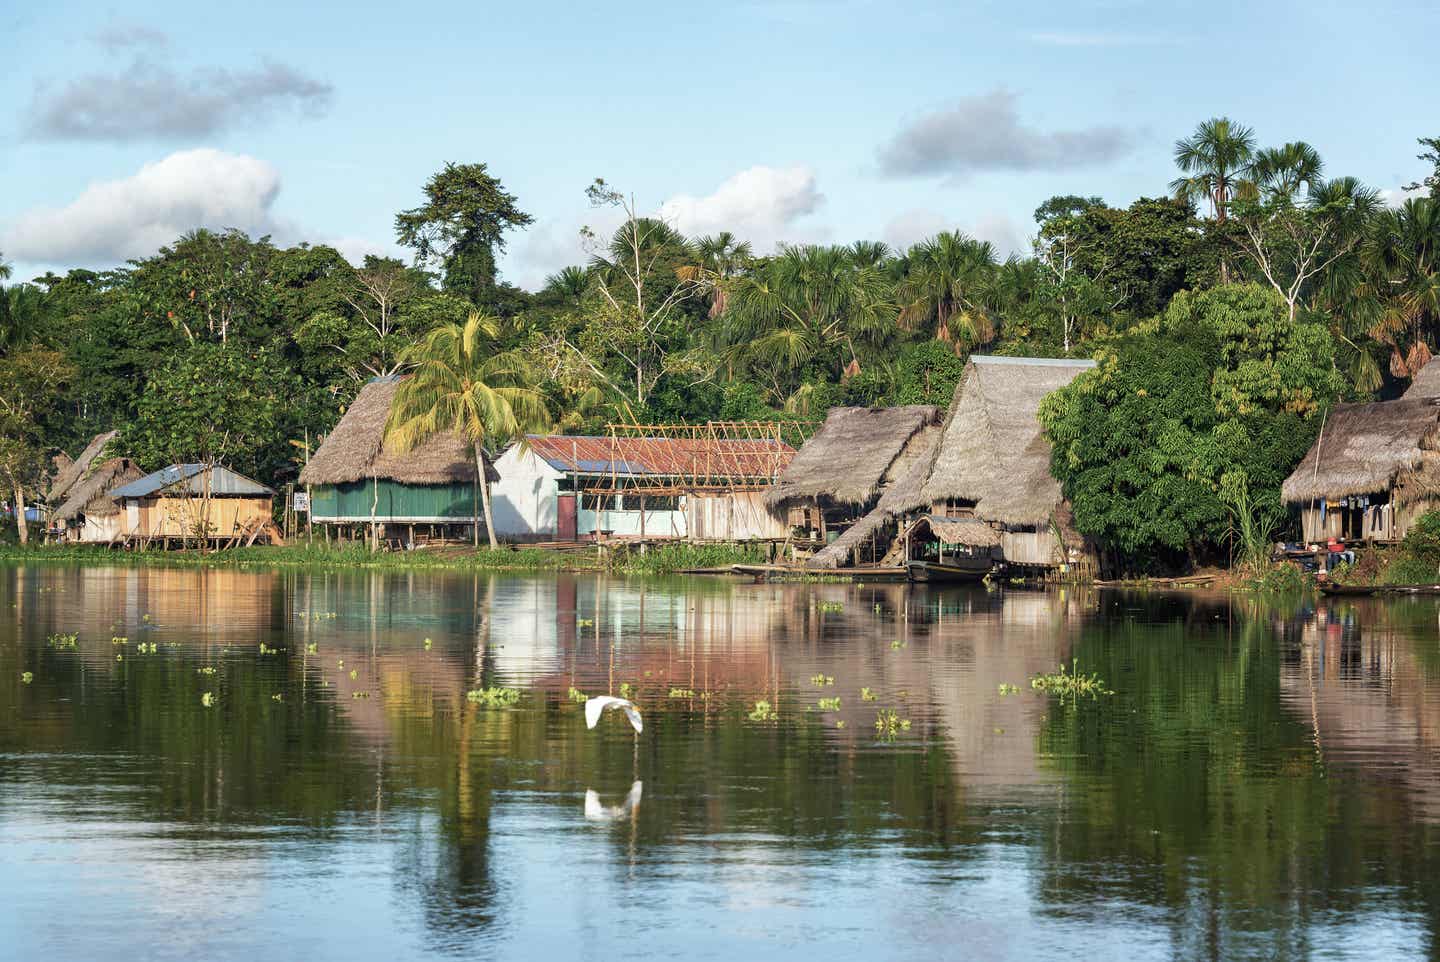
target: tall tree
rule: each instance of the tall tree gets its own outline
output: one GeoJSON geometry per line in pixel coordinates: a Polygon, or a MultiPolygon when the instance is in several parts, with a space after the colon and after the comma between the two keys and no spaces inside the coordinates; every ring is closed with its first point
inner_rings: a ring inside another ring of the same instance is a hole
{"type": "Polygon", "coordinates": [[[726,335],[735,356],[765,377],[772,397],[782,401],[796,386],[797,375],[811,365],[834,364],[834,372],[847,377],[860,373],[862,347],[881,343],[894,328],[896,313],[891,285],[881,268],[856,265],[847,248],[806,245],[786,248],[751,273],[733,278],[727,286],[726,335]]]}
{"type": "Polygon", "coordinates": [[[518,207],[517,198],[505,190],[500,180],[490,175],[485,163],[457,164],[447,162],[442,170],[431,177],[424,187],[425,203],[396,215],[395,224],[398,243],[414,250],[416,265],[441,269],[444,289],[469,298],[473,303],[489,305],[498,294],[496,259],[505,248],[506,232],[532,224],[533,218],[518,207]]]}
{"type": "Polygon", "coordinates": [[[36,345],[29,345],[0,358],[0,473],[4,478],[8,494],[12,495],[19,542],[24,545],[29,539],[25,516],[27,490],[34,490],[44,478],[46,419],[59,407],[63,389],[74,376],[74,368],[60,352],[36,345]]]}
{"type": "Polygon", "coordinates": [[[1361,254],[1377,311],[1369,335],[1390,350],[1390,372],[1398,377],[1413,377],[1432,355],[1429,343],[1440,331],[1440,201],[1424,197],[1408,199],[1399,209],[1387,208],[1376,213],[1361,254]]]}
{"type": "MultiPolygon", "coordinates": [[[[1232,200],[1247,189],[1255,147],[1253,129],[1221,116],[1202,122],[1191,136],[1177,141],[1174,148],[1175,163],[1185,175],[1172,181],[1170,186],[1180,200],[1193,201],[1203,196],[1210,205],[1213,216],[1222,227],[1226,222],[1232,200]]],[[[1223,255],[1220,262],[1221,283],[1229,283],[1229,267],[1223,255]]]]}
{"type": "Polygon", "coordinates": [[[1440,200],[1440,137],[1418,138],[1418,143],[1426,149],[1416,157],[1432,165],[1433,172],[1420,180],[1407,185],[1405,189],[1410,190],[1428,189],[1431,200],[1440,200]]]}
{"type": "MultiPolygon", "coordinates": [[[[403,353],[413,372],[398,388],[387,420],[385,443],[402,452],[412,450],[434,435],[451,431],[459,433],[471,447],[490,545],[497,548],[486,469],[485,450],[520,440],[527,431],[544,430],[550,419],[542,397],[535,388],[535,374],[522,352],[499,350],[500,321],[476,311],[462,324],[448,325],[435,329],[403,353]]],[[[478,546],[478,518],[474,535],[478,546]]]]}
{"type": "Polygon", "coordinates": [[[898,317],[901,324],[911,329],[922,325],[931,329],[936,340],[953,345],[957,354],[975,346],[987,343],[995,337],[993,305],[997,260],[993,246],[958,232],[944,232],[911,247],[905,256],[905,273],[894,294],[901,307],[898,317]]]}
{"type": "Polygon", "coordinates": [[[1322,182],[1324,164],[1317,151],[1307,143],[1300,141],[1287,143],[1280,147],[1263,149],[1256,154],[1251,169],[1251,174],[1258,193],[1267,200],[1293,199],[1303,191],[1309,191],[1322,182]]]}

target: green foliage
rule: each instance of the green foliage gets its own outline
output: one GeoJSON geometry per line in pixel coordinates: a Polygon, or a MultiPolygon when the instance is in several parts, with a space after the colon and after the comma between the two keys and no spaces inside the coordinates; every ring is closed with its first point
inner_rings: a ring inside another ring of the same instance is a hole
{"type": "Polygon", "coordinates": [[[467,700],[487,708],[507,707],[515,704],[521,699],[521,692],[517,689],[506,687],[488,687],[483,689],[471,690],[466,693],[467,700]]]}
{"type": "Polygon", "coordinates": [[[1055,672],[1038,674],[1032,677],[1031,682],[1032,689],[1073,699],[1083,696],[1094,698],[1103,695],[1110,695],[1114,693],[1106,689],[1103,682],[1097,674],[1083,674],[1078,672],[1078,659],[1068,668],[1062,664],[1055,672]]]}
{"type": "Polygon", "coordinates": [[[1434,568],[1440,567],[1440,511],[1427,511],[1417,518],[1404,537],[1401,548],[1407,555],[1434,568]]]}
{"type": "Polygon", "coordinates": [[[126,451],[150,471],[178,462],[225,464],[246,475],[269,479],[283,471],[291,458],[286,441],[294,427],[296,397],[302,393],[299,380],[266,349],[247,351],[239,346],[205,342],[195,344],[153,375],[138,403],[135,422],[125,431],[126,451]]]}
{"type": "Polygon", "coordinates": [[[442,170],[431,177],[424,187],[425,203],[395,215],[397,242],[414,250],[417,265],[437,265],[443,272],[444,289],[499,314],[496,256],[505,249],[505,234],[514,228],[528,226],[534,219],[519,209],[516,197],[505,191],[500,181],[489,174],[485,163],[457,164],[447,162],[442,170]]]}
{"type": "Polygon", "coordinates": [[[1072,503],[1078,528],[1107,542],[1142,566],[1162,565],[1179,553],[1191,558],[1219,550],[1230,529],[1233,508],[1242,505],[1250,519],[1279,515],[1278,487],[1313,440],[1318,427],[1317,409],[1340,398],[1344,383],[1327,359],[1333,352],[1329,333],[1316,324],[1288,325],[1280,299],[1254,285],[1239,285],[1176,297],[1164,317],[1116,340],[1100,357],[1100,366],[1045,400],[1040,415],[1054,443],[1052,469],[1072,503]]]}

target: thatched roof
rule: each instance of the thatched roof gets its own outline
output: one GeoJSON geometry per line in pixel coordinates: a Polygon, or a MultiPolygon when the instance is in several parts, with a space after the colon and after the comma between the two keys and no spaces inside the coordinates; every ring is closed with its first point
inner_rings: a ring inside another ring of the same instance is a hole
{"type": "Polygon", "coordinates": [[[1060,487],[1049,471],[1051,447],[1036,416],[1042,399],[1096,365],[1093,361],[1080,360],[973,356],[966,367],[945,420],[944,432],[928,477],[920,491],[920,504],[952,499],[973,500],[977,518],[1014,525],[1040,525],[1046,523],[1062,496],[1060,487]]]}
{"type": "Polygon", "coordinates": [[[50,504],[55,504],[68,497],[71,488],[89,472],[91,467],[109,443],[117,436],[118,432],[114,430],[95,435],[78,457],[64,466],[57,474],[46,494],[46,499],[50,504]]]}
{"type": "Polygon", "coordinates": [[[128,458],[112,458],[93,466],[89,473],[71,487],[65,500],[52,515],[54,519],[67,522],[78,519],[82,515],[90,517],[108,517],[119,513],[123,503],[110,495],[112,489],[142,478],[144,473],[128,458]]]}
{"type": "Polygon", "coordinates": [[[805,443],[765,498],[772,508],[800,501],[825,499],[832,502],[863,505],[871,501],[880,490],[887,472],[913,435],[936,420],[938,412],[934,406],[913,405],[891,408],[832,408],[819,431],[805,443]]]}
{"type": "Polygon", "coordinates": [[[1440,416],[1440,398],[1406,398],[1384,402],[1336,405],[1325,417],[1319,437],[1301,463],[1282,485],[1282,498],[1289,503],[1301,503],[1353,495],[1378,493],[1392,488],[1400,474],[1417,471],[1433,458],[1440,416]]]}
{"type": "Polygon", "coordinates": [[[922,520],[941,543],[978,547],[995,547],[1001,544],[1000,533],[993,527],[985,522],[974,518],[945,518],[934,516],[928,516],[922,520]]]}
{"type": "MultiPolygon", "coordinates": [[[[363,387],[344,415],[301,472],[300,481],[305,484],[335,485],[376,478],[417,485],[474,482],[475,469],[469,446],[457,433],[440,434],[411,451],[401,454],[383,448],[385,426],[400,378],[372,380],[363,387]]],[[[487,461],[487,478],[493,482],[500,477],[487,461]]]]}
{"type": "Polygon", "coordinates": [[[1411,384],[1402,397],[1406,399],[1421,398],[1428,398],[1440,396],[1440,357],[1436,357],[1428,361],[1414,377],[1411,384]]]}
{"type": "Polygon", "coordinates": [[[837,568],[849,561],[851,551],[891,519],[911,509],[929,469],[930,462],[942,432],[938,425],[930,424],[913,434],[885,473],[882,482],[883,493],[874,508],[808,561],[808,567],[837,568]]]}

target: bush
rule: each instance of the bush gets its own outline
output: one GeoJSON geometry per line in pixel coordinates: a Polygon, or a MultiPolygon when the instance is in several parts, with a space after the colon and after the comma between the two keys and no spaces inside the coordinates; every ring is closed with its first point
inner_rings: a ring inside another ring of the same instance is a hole
{"type": "Polygon", "coordinates": [[[1419,517],[1404,538],[1401,549],[1408,558],[1428,563],[1432,570],[1440,566],[1440,511],[1428,511],[1419,517]]]}

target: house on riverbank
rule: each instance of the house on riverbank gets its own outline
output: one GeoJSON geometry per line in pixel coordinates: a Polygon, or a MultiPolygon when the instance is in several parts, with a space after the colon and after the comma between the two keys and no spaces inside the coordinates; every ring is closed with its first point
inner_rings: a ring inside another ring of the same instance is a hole
{"type": "Polygon", "coordinates": [[[1050,469],[1051,447],[1037,416],[1042,400],[1095,366],[1095,361],[972,355],[957,386],[930,469],[916,497],[895,507],[903,511],[925,508],[938,518],[971,518],[981,520],[999,532],[1001,559],[1011,567],[1050,569],[1062,566],[1093,566],[1093,550],[1074,528],[1071,512],[1050,469]]]}
{"type": "MultiPolygon", "coordinates": [[[[410,452],[400,454],[384,449],[385,426],[400,378],[378,378],[366,384],[303,469],[299,480],[309,490],[310,522],[354,536],[405,537],[410,539],[470,539],[483,520],[474,459],[469,444],[457,433],[438,434],[410,452]]],[[[486,461],[487,478],[493,483],[500,478],[493,465],[486,461]]]]}
{"type": "Polygon", "coordinates": [[[202,538],[216,546],[262,542],[276,544],[284,542],[272,519],[273,490],[224,466],[188,463],[172,465],[111,489],[107,496],[122,507],[121,522],[124,540],[145,545],[202,538]]]}
{"type": "Polygon", "coordinates": [[[491,489],[497,537],[524,542],[620,539],[714,541],[783,540],[789,529],[765,510],[764,495],[797,454],[791,446],[773,437],[706,436],[699,430],[691,437],[530,436],[495,459],[500,479],[491,489]]]}
{"type": "Polygon", "coordinates": [[[886,408],[831,408],[821,429],[806,442],[765,498],[768,508],[802,538],[820,548],[808,563],[815,567],[834,568],[850,563],[877,562],[886,549],[881,537],[894,515],[879,502],[898,486],[916,492],[938,436],[939,408],[927,404],[886,408]]]}
{"type": "Polygon", "coordinates": [[[68,543],[91,543],[108,544],[124,539],[125,529],[122,507],[109,493],[111,489],[138,479],[145,473],[133,462],[125,457],[104,457],[105,450],[115,439],[118,432],[110,431],[96,435],[76,459],[58,462],[60,469],[46,494],[46,500],[51,506],[49,529],[52,540],[68,543]]]}
{"type": "MultiPolygon", "coordinates": [[[[1392,401],[1335,405],[1325,417],[1319,435],[1301,463],[1282,485],[1282,500],[1299,510],[1304,540],[1319,543],[1333,537],[1349,541],[1392,541],[1401,540],[1419,515],[1440,505],[1440,398],[1408,394],[1392,401]]],[[[1418,375],[1413,389],[1425,390],[1418,375]]]]}

